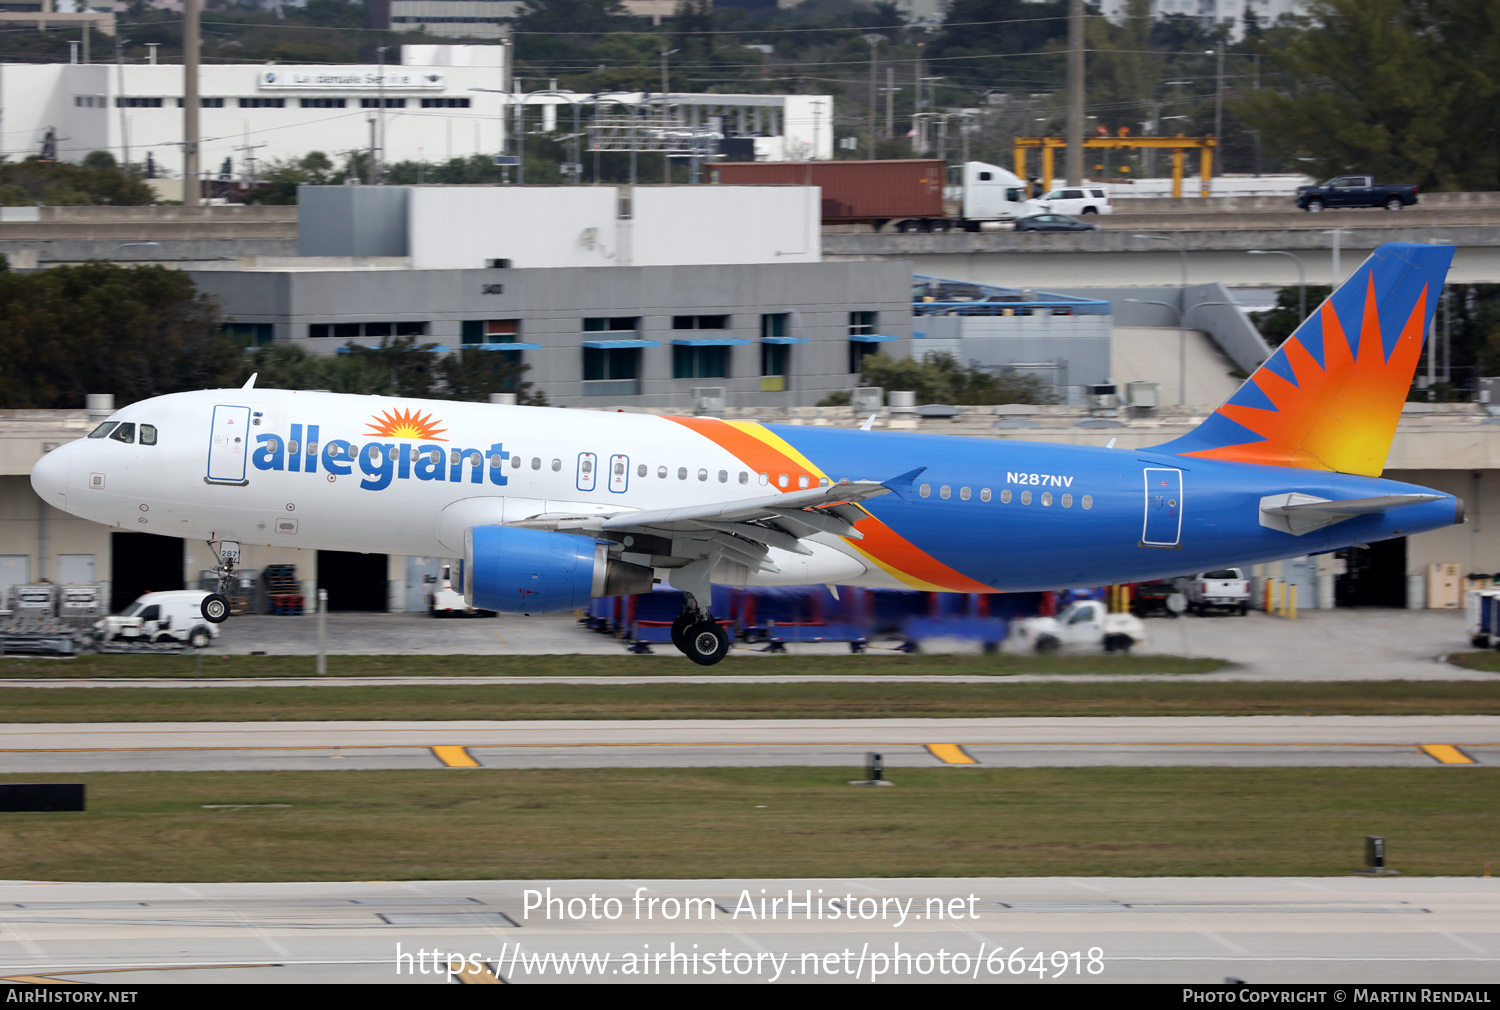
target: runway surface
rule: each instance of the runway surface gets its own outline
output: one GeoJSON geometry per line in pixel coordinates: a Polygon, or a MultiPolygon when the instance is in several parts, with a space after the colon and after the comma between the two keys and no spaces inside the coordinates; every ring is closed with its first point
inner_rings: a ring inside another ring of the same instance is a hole
{"type": "Polygon", "coordinates": [[[817,720],[739,720],[26,724],[0,725],[0,773],[137,771],[664,767],[759,766],[863,766],[866,752],[879,752],[888,767],[1193,766],[1500,767],[1500,717],[1266,717],[817,720]]]}
{"type": "Polygon", "coordinates": [[[1231,977],[1255,983],[1500,983],[1500,879],[1383,878],[1073,878],[481,881],[222,884],[0,883],[0,980],[21,978],[44,983],[285,983],[452,984],[453,978],[430,953],[456,954],[465,961],[466,981],[481,982],[1020,982],[1054,984],[1133,982],[1220,983],[1231,977]]]}

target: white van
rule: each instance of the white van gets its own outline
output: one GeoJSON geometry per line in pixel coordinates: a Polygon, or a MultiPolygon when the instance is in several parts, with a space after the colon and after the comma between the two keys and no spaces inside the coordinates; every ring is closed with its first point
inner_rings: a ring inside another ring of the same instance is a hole
{"type": "Polygon", "coordinates": [[[468,616],[491,617],[497,616],[496,612],[468,607],[462,594],[453,587],[451,581],[451,566],[443,565],[441,575],[426,575],[424,581],[429,588],[426,595],[430,615],[434,617],[468,616]]]}
{"type": "Polygon", "coordinates": [[[1039,198],[1036,202],[1043,204],[1049,212],[1078,216],[1093,214],[1112,214],[1112,202],[1105,187],[1094,185],[1087,185],[1079,187],[1064,187],[1055,189],[1039,198]]]}
{"type": "Polygon", "coordinates": [[[200,591],[147,592],[118,615],[110,615],[95,623],[94,628],[101,641],[117,640],[150,643],[184,642],[195,648],[205,648],[220,635],[220,626],[204,621],[201,610],[203,599],[211,594],[200,591]]]}

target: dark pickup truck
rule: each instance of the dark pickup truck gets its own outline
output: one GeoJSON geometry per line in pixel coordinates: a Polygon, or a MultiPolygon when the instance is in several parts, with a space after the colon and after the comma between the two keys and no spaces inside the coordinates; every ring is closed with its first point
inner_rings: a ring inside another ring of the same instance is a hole
{"type": "Polygon", "coordinates": [[[1414,185],[1376,185],[1372,176],[1341,176],[1315,186],[1299,187],[1296,194],[1296,205],[1305,211],[1320,212],[1329,208],[1358,207],[1378,207],[1394,211],[1418,203],[1418,187],[1414,185]]]}

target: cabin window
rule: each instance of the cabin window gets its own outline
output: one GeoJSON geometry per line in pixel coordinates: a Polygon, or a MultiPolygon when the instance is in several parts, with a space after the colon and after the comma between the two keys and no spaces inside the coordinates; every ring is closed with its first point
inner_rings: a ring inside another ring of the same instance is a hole
{"type": "Polygon", "coordinates": [[[809,487],[809,477],[804,474],[798,476],[798,485],[799,489],[805,489],[809,487]]]}
{"type": "Polygon", "coordinates": [[[1032,493],[1029,491],[1023,491],[1021,495],[1021,503],[1027,505],[1031,504],[1032,498],[1032,493]]]}
{"type": "Polygon", "coordinates": [[[728,479],[728,472],[724,470],[720,470],[718,473],[718,482],[723,483],[727,483],[728,479]]]}
{"type": "Polygon", "coordinates": [[[555,472],[560,472],[562,463],[560,459],[553,459],[551,462],[551,470],[555,472]]]}
{"type": "Polygon", "coordinates": [[[679,467],[677,474],[679,480],[686,480],[688,475],[687,467],[679,467]]]}
{"type": "Polygon", "coordinates": [[[758,481],[761,486],[765,486],[769,484],[769,475],[763,472],[758,474],[758,481]]]}
{"type": "Polygon", "coordinates": [[[939,494],[942,499],[946,500],[950,498],[952,493],[951,487],[947,485],[940,486],[939,494]]]}
{"type": "Polygon", "coordinates": [[[1071,508],[1073,503],[1073,499],[1071,494],[1063,494],[1061,500],[1061,505],[1065,508],[1071,508]]]}
{"type": "Polygon", "coordinates": [[[648,475],[648,467],[644,464],[639,464],[637,468],[637,476],[643,478],[648,475]]]}
{"type": "Polygon", "coordinates": [[[659,479],[664,479],[668,477],[668,468],[664,466],[659,466],[657,470],[657,475],[659,479]]]}
{"type": "Polygon", "coordinates": [[[541,470],[541,459],[538,457],[533,457],[531,461],[531,468],[534,470],[541,470]]]}
{"type": "Polygon", "coordinates": [[[972,493],[971,489],[966,486],[960,488],[959,495],[960,499],[965,501],[970,500],[972,493]]]}
{"type": "Polygon", "coordinates": [[[706,481],[708,478],[708,472],[706,469],[700,468],[697,476],[700,481],[706,481]]]}
{"type": "Polygon", "coordinates": [[[987,488],[983,488],[980,492],[980,499],[985,502],[988,502],[992,499],[991,490],[987,488]]]}
{"type": "Polygon", "coordinates": [[[1041,495],[1041,504],[1044,506],[1052,506],[1053,498],[1051,492],[1043,492],[1041,495]]]}
{"type": "Polygon", "coordinates": [[[1001,503],[1010,503],[1012,500],[1012,492],[1008,489],[1003,489],[1001,493],[1001,503]]]}
{"type": "Polygon", "coordinates": [[[777,486],[783,489],[789,487],[789,479],[787,474],[779,474],[777,480],[777,486]]]}
{"type": "Polygon", "coordinates": [[[522,465],[522,458],[517,454],[512,454],[511,459],[511,464],[512,468],[520,468],[522,465]]]}
{"type": "Polygon", "coordinates": [[[919,495],[924,498],[930,497],[931,493],[931,485],[923,483],[919,488],[919,495]]]}
{"type": "Polygon", "coordinates": [[[1084,495],[1081,499],[1082,508],[1086,509],[1091,509],[1093,506],[1093,500],[1091,495],[1084,495]]]}

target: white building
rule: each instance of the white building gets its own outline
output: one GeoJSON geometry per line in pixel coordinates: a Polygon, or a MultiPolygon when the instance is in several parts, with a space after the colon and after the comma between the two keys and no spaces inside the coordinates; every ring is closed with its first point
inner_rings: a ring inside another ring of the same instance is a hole
{"type": "MultiPolygon", "coordinates": [[[[1224,22],[1230,22],[1230,40],[1238,42],[1245,34],[1245,15],[1251,12],[1262,27],[1268,27],[1276,23],[1282,16],[1301,16],[1308,13],[1309,0],[1150,0],[1150,14],[1153,19],[1174,15],[1183,15],[1199,18],[1208,26],[1224,22]]],[[[1109,19],[1118,22],[1128,12],[1129,0],[1097,0],[1101,12],[1109,19]]]]}
{"type": "MultiPolygon", "coordinates": [[[[207,177],[217,176],[228,158],[235,177],[243,177],[249,160],[297,158],[318,150],[337,160],[346,153],[382,147],[385,162],[434,161],[500,153],[518,102],[525,105],[529,131],[571,127],[574,105],[589,106],[588,119],[604,124],[601,149],[617,151],[628,136],[643,150],[659,150],[644,113],[635,132],[606,125],[627,120],[630,107],[644,105],[663,126],[680,123],[708,141],[727,132],[753,137],[754,157],[764,160],[831,158],[833,100],[830,96],[684,94],[667,96],[633,93],[595,96],[554,91],[507,94],[506,45],[413,45],[401,47],[399,65],[298,66],[269,64],[205,65],[200,68],[200,165],[207,177]]],[[[76,162],[95,150],[110,151],[120,162],[154,163],[161,175],[180,178],[182,166],[184,72],[180,64],[0,64],[1,155],[15,160],[38,154],[49,134],[55,137],[58,159],[76,162]]]]}
{"type": "MultiPolygon", "coordinates": [[[[502,89],[505,83],[504,46],[406,46],[399,66],[348,65],[332,66],[204,65],[200,73],[201,163],[204,173],[216,173],[227,157],[238,167],[243,159],[297,158],[317,149],[335,158],[348,151],[369,149],[383,99],[386,160],[440,160],[502,150],[504,96],[473,89],[502,89]]],[[[152,162],[172,175],[180,175],[182,163],[184,71],[181,65],[62,64],[0,65],[0,104],[3,108],[3,155],[14,159],[36,154],[49,131],[56,131],[58,159],[77,162],[94,150],[107,150],[122,161],[152,162]]]]}

